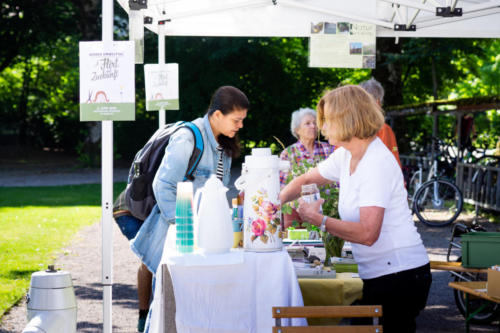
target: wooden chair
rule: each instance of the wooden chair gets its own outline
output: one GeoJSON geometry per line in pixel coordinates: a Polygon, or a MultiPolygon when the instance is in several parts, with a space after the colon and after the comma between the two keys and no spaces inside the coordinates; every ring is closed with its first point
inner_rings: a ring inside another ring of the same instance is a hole
{"type": "Polygon", "coordinates": [[[315,306],[293,307],[272,307],[273,318],[276,320],[276,326],[273,327],[273,333],[361,333],[378,333],[382,332],[382,327],[378,322],[380,317],[382,317],[382,305],[374,305],[372,306],[315,306]],[[281,327],[281,318],[359,318],[362,317],[373,317],[373,325],[331,326],[310,326],[306,327],[292,326],[281,327]]]}

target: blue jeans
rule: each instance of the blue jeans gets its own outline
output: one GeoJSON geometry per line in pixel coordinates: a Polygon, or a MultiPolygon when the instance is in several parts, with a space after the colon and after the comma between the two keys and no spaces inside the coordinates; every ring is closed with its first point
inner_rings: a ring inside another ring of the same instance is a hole
{"type": "Polygon", "coordinates": [[[125,215],[117,218],[115,220],[124,236],[129,240],[133,239],[136,235],[141,227],[143,223],[143,221],[138,219],[133,216],[129,215],[125,215]]]}

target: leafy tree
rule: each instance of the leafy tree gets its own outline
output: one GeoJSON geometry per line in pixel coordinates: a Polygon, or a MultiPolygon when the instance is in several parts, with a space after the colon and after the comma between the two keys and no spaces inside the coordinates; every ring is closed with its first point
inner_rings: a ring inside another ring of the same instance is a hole
{"type": "MultiPolygon", "coordinates": [[[[314,107],[325,89],[333,88],[341,84],[356,84],[372,76],[378,79],[386,89],[386,105],[425,101],[451,96],[462,97],[497,94],[499,90],[498,64],[499,40],[465,40],[401,39],[397,45],[391,37],[377,40],[377,69],[371,70],[308,68],[308,40],[303,38],[234,38],[166,37],[166,61],[180,64],[180,111],[167,111],[167,122],[193,119],[204,114],[211,95],[218,86],[229,84],[239,87],[247,94],[252,105],[240,137],[247,148],[256,145],[273,145],[275,135],[287,144],[294,141],[289,131],[290,113],[300,107],[314,107]]],[[[0,4],[1,25],[0,36],[3,47],[0,51],[0,115],[2,119],[0,135],[18,134],[19,139],[33,145],[59,147],[73,151],[83,152],[89,135],[89,123],[79,123],[78,90],[78,40],[101,40],[100,1],[52,0],[31,1],[23,0],[7,0],[0,4]]],[[[117,156],[129,159],[157,127],[157,112],[145,112],[143,65],[136,65],[136,122],[115,122],[115,141],[117,156]]],[[[431,122],[427,117],[397,119],[394,127],[403,151],[412,144],[426,141],[423,133],[430,132],[431,122]]],[[[128,39],[127,17],[119,5],[115,3],[115,39],[128,39]]],[[[145,40],[145,63],[157,63],[157,36],[146,29],[145,40]]],[[[454,117],[441,117],[440,128],[448,133],[453,133],[454,117]]],[[[485,122],[496,124],[497,114],[491,113],[484,117],[485,122]]],[[[490,128],[491,141],[497,130],[490,128]]]]}

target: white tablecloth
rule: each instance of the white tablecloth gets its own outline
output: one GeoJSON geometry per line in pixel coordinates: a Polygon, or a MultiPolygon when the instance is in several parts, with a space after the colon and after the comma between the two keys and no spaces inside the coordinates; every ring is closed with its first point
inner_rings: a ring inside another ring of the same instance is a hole
{"type": "MultiPolygon", "coordinates": [[[[164,256],[161,266],[167,262],[171,277],[175,296],[176,316],[177,333],[192,332],[234,333],[241,332],[271,332],[271,328],[274,324],[272,313],[272,306],[302,306],[303,302],[301,293],[291,260],[286,251],[262,253],[243,252],[244,263],[207,266],[188,266],[167,260],[169,255],[164,256]]],[[[163,311],[164,307],[161,295],[161,274],[157,274],[151,326],[151,332],[163,332],[163,311]]],[[[306,325],[304,318],[292,319],[292,325],[306,325]]],[[[283,325],[290,325],[287,321],[282,320],[283,325]]]]}

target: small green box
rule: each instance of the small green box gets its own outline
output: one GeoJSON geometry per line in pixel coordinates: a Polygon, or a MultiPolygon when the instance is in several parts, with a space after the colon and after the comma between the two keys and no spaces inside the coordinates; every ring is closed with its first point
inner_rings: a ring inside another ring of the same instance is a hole
{"type": "Polygon", "coordinates": [[[471,232],[461,236],[462,250],[462,266],[468,268],[484,268],[496,265],[500,265],[500,232],[471,232]]]}
{"type": "Polygon", "coordinates": [[[288,230],[288,238],[292,240],[308,240],[309,238],[309,231],[305,229],[300,229],[296,230],[288,230]]]}

